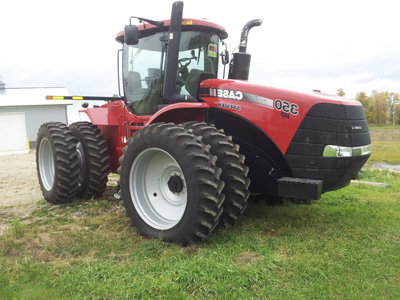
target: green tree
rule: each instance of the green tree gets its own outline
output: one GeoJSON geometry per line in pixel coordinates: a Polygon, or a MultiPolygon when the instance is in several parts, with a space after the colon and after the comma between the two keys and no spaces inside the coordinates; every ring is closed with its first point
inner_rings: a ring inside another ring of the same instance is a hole
{"type": "Polygon", "coordinates": [[[396,124],[400,124],[400,94],[392,92],[380,92],[373,90],[370,97],[364,92],[360,92],[356,94],[356,99],[362,103],[366,117],[368,123],[381,124],[390,123],[391,125],[396,124]]]}
{"type": "Polygon", "coordinates": [[[342,90],[344,89],[340,88],[337,90],[337,95],[343,97],[347,94],[342,90]]]}
{"type": "Polygon", "coordinates": [[[372,91],[372,96],[374,100],[374,104],[375,108],[374,113],[374,123],[379,124],[385,124],[388,118],[388,107],[387,96],[387,92],[381,92],[379,93],[375,90],[372,91]]]}
{"type": "Polygon", "coordinates": [[[392,93],[394,92],[388,93],[387,91],[386,95],[387,99],[388,111],[389,124],[394,125],[397,117],[397,120],[400,116],[396,114],[398,113],[397,108],[400,104],[400,97],[399,93],[392,93]]]}
{"type": "Polygon", "coordinates": [[[364,109],[365,115],[368,123],[374,123],[374,114],[375,108],[374,104],[375,100],[364,92],[357,93],[356,100],[360,101],[364,109]]]}
{"type": "Polygon", "coordinates": [[[395,121],[399,126],[400,124],[400,104],[398,104],[395,109],[395,121]]]}

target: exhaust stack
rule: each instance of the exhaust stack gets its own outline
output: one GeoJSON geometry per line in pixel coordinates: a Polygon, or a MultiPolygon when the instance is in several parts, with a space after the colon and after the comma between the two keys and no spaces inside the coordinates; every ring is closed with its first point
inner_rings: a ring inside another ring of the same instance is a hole
{"type": "Polygon", "coordinates": [[[251,54],[246,53],[247,47],[247,41],[249,32],[253,27],[262,25],[263,19],[254,19],[245,24],[242,30],[240,43],[239,48],[239,52],[233,53],[233,58],[231,62],[229,75],[229,79],[248,80],[250,68],[251,54]]]}

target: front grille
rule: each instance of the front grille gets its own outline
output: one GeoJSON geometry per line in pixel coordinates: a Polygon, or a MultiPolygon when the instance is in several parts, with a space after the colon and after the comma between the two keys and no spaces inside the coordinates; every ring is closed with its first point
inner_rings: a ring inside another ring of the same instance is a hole
{"type": "Polygon", "coordinates": [[[292,170],[294,177],[302,178],[323,180],[323,192],[340,188],[348,184],[352,178],[361,168],[367,160],[369,155],[358,157],[323,157],[323,151],[326,145],[334,145],[352,147],[368,145],[371,141],[367,124],[362,106],[353,106],[324,103],[320,103],[312,107],[300,125],[285,155],[288,163],[292,170]]]}

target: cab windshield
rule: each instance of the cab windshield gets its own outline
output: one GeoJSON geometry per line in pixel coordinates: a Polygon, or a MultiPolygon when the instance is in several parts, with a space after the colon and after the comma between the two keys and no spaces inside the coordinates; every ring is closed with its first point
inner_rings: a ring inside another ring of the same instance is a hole
{"type": "MultiPolygon", "coordinates": [[[[152,114],[156,112],[158,105],[163,104],[162,92],[167,48],[168,32],[161,32],[140,39],[138,44],[133,46],[124,45],[123,68],[123,80],[124,92],[128,108],[136,114],[152,114]]],[[[218,52],[219,38],[216,34],[198,31],[184,31],[181,35],[178,64],[178,71],[176,83],[176,94],[189,95],[197,98],[199,81],[209,78],[216,78],[218,73],[218,52]]]]}

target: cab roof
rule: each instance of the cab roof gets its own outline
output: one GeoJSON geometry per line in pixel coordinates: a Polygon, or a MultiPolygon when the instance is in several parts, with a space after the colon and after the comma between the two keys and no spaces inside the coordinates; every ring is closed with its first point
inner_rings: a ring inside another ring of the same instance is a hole
{"type": "MultiPolygon", "coordinates": [[[[194,19],[190,19],[184,18],[182,21],[182,31],[197,31],[195,30],[204,31],[214,31],[220,38],[222,40],[227,38],[228,34],[224,27],[212,22],[205,20],[194,19]]],[[[167,31],[169,30],[170,20],[159,21],[164,25],[160,26],[156,26],[148,23],[143,23],[138,26],[139,32],[139,37],[143,37],[154,34],[154,33],[167,31]]],[[[117,34],[116,39],[117,42],[122,43],[124,42],[124,31],[122,31],[117,34]]]]}

